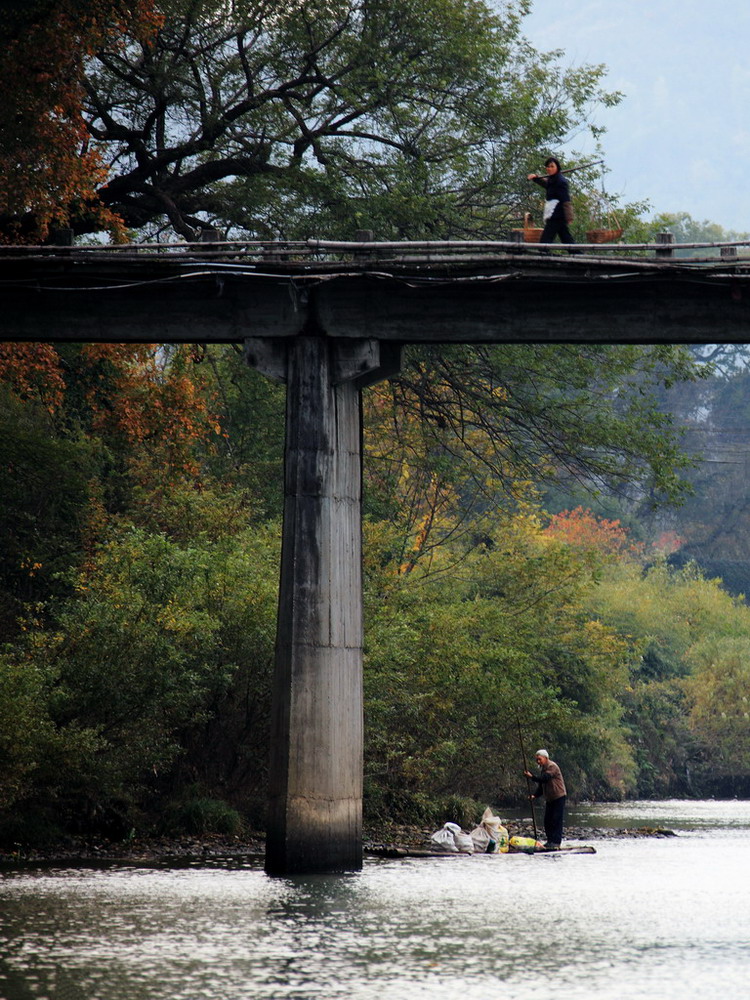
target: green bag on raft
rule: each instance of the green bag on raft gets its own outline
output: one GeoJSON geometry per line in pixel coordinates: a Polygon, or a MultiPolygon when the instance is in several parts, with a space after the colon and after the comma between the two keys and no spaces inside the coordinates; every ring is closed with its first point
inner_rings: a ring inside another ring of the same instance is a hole
{"type": "Polygon", "coordinates": [[[499,826],[495,828],[495,833],[497,837],[497,842],[496,853],[507,853],[509,850],[509,838],[507,829],[503,826],[499,826]]]}
{"type": "Polygon", "coordinates": [[[509,846],[511,851],[518,851],[528,853],[532,853],[539,849],[543,849],[544,845],[539,841],[532,837],[512,836],[509,841],[509,846]]]}

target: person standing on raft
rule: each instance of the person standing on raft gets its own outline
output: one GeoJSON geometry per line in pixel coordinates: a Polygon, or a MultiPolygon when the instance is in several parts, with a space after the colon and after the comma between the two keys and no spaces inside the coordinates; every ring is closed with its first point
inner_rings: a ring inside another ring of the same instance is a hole
{"type": "Polygon", "coordinates": [[[532,800],[543,795],[545,802],[544,824],[546,838],[545,849],[552,850],[559,849],[562,841],[564,813],[567,795],[565,783],[559,766],[549,758],[547,750],[541,749],[536,752],[535,759],[541,771],[536,777],[527,770],[523,771],[525,776],[537,782],[537,790],[528,797],[532,800]]]}
{"type": "Polygon", "coordinates": [[[568,225],[573,221],[573,213],[567,178],[562,173],[559,161],[553,156],[545,160],[546,176],[541,176],[531,172],[528,176],[528,180],[535,182],[546,189],[544,213],[544,226],[539,243],[552,243],[557,235],[562,243],[571,244],[575,242],[568,225]]]}

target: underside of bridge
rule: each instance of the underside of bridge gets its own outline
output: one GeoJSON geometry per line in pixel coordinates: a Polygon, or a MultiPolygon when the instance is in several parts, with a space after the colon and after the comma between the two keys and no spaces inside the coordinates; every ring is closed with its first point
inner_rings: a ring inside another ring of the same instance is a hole
{"type": "Polygon", "coordinates": [[[253,250],[226,244],[229,249],[180,250],[146,247],[72,249],[0,247],[0,339],[14,341],[185,342],[242,343],[249,337],[288,338],[312,328],[329,338],[402,342],[547,342],[688,343],[747,342],[750,317],[750,260],[655,259],[639,257],[476,251],[477,244],[418,244],[408,251],[379,250],[380,244],[360,254],[270,252],[265,244],[253,250]]]}
{"type": "Polygon", "coordinates": [[[646,259],[640,251],[614,257],[521,252],[518,247],[456,244],[337,249],[321,255],[320,247],[240,247],[227,244],[215,247],[74,249],[0,248],[0,341],[243,343],[248,363],[287,385],[284,518],[272,716],[272,736],[266,869],[275,874],[353,869],[361,865],[362,781],[362,647],[360,390],[398,370],[400,345],[411,342],[720,343],[750,341],[750,262],[717,260],[646,259]]]}

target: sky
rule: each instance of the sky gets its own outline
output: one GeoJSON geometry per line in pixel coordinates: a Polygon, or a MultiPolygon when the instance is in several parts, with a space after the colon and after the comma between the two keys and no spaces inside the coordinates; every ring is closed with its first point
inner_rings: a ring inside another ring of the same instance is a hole
{"type": "MultiPolygon", "coordinates": [[[[750,0],[533,0],[532,14],[523,20],[523,32],[537,50],[564,49],[562,67],[604,63],[608,68],[604,87],[625,93],[619,107],[601,110],[594,120],[608,130],[601,140],[607,169],[606,188],[626,202],[649,201],[650,211],[645,214],[688,212],[695,220],[714,222],[733,232],[750,233],[750,198],[742,180],[750,163],[750,0]]],[[[593,141],[586,147],[579,136],[574,146],[585,153],[593,149],[593,141]]]]}

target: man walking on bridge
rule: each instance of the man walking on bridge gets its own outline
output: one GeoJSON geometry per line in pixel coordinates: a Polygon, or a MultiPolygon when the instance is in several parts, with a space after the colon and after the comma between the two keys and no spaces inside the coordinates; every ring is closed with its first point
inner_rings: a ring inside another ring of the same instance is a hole
{"type": "Polygon", "coordinates": [[[569,228],[569,224],[573,218],[572,206],[567,178],[562,174],[559,161],[553,156],[545,160],[546,176],[542,176],[532,173],[528,175],[528,179],[538,184],[546,189],[544,216],[544,226],[539,243],[552,243],[557,235],[562,243],[571,244],[575,242],[569,228]]]}

